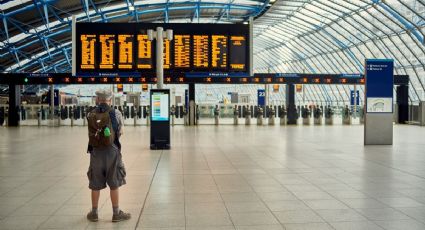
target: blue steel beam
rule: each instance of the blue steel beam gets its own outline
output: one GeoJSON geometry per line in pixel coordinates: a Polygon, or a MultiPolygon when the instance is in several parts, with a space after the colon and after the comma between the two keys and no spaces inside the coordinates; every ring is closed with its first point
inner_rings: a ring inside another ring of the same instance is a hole
{"type": "MultiPolygon", "coordinates": [[[[254,6],[250,6],[230,4],[203,2],[203,4],[197,4],[191,7],[184,7],[176,6],[179,4],[172,4],[173,6],[168,8],[168,10],[184,10],[197,8],[198,9],[229,9],[229,7],[234,7],[235,9],[239,9],[248,10],[250,15],[252,15],[258,12],[258,7],[254,6]]],[[[47,33],[47,35],[42,37],[45,39],[50,39],[53,35],[57,35],[63,33],[69,32],[69,29],[63,29],[59,31],[61,32],[48,33],[49,28],[50,29],[63,27],[64,25],[69,26],[70,24],[68,21],[62,20],[60,24],[56,25],[55,27],[51,27],[47,25],[47,30],[42,30],[27,38],[31,38],[34,36],[39,37],[36,35],[47,33]]],[[[133,14],[140,15],[151,13],[158,12],[165,9],[158,9],[154,10],[150,9],[140,11],[136,8],[133,14]]],[[[99,14],[103,17],[102,21],[106,20],[105,15],[107,13],[111,13],[119,9],[110,10],[106,10],[103,12],[99,12],[101,11],[95,8],[95,14],[99,14]]],[[[33,44],[37,42],[37,40],[32,40],[34,41],[24,42],[26,43],[18,48],[23,48],[33,44]]],[[[26,33],[28,33],[27,30],[21,27],[16,23],[12,22],[17,28],[26,33]]],[[[49,54],[49,48],[45,44],[49,42],[46,40],[42,43],[49,54]]],[[[125,14],[123,15],[114,16],[113,18],[127,17],[129,15],[125,14]]],[[[41,5],[39,2],[34,2],[33,6],[37,6],[41,5]]],[[[16,57],[18,51],[20,51],[15,48],[14,53],[16,57]]],[[[57,19],[58,18],[56,13],[53,13],[57,19]]],[[[0,57],[3,57],[8,54],[4,54],[0,57]]],[[[158,5],[158,4],[149,4],[147,5],[158,5]]],[[[14,12],[9,12],[12,16],[14,12]]],[[[95,5],[91,0],[90,2],[95,6],[95,5]]],[[[18,63],[19,58],[16,58],[18,63]]],[[[54,12],[51,8],[49,10],[54,12]]],[[[159,4],[160,6],[165,4],[159,4]]],[[[50,2],[49,0],[45,2],[50,2]]],[[[139,7],[140,5],[136,6],[139,7]]]]}
{"type": "Polygon", "coordinates": [[[418,40],[418,41],[424,45],[424,35],[418,30],[417,26],[413,24],[410,22],[396,11],[380,0],[370,0],[374,3],[375,3],[387,12],[396,19],[402,24],[406,27],[406,29],[412,33],[418,40]]]}

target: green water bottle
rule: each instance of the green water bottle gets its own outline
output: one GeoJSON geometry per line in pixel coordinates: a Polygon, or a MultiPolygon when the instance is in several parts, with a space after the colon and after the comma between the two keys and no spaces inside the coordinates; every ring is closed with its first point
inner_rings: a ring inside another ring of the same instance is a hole
{"type": "Polygon", "coordinates": [[[104,136],[106,137],[110,137],[111,133],[110,129],[108,128],[110,127],[106,127],[104,130],[104,136]]]}

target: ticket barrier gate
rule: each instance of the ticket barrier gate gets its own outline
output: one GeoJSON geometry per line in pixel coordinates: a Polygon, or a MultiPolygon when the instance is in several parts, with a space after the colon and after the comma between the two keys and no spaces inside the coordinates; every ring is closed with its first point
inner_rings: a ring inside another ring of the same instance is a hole
{"type": "Polygon", "coordinates": [[[287,123],[287,111],[285,107],[286,106],[279,106],[279,111],[280,125],[286,125],[287,123]]]}
{"type": "Polygon", "coordinates": [[[238,125],[239,115],[240,115],[239,113],[239,109],[237,105],[235,105],[234,110],[234,114],[233,112],[234,118],[234,125],[238,125]]]}
{"type": "Polygon", "coordinates": [[[321,106],[319,107],[315,107],[314,110],[314,124],[317,125],[321,125],[322,123],[323,112],[322,108],[324,107],[321,106]]]}
{"type": "Polygon", "coordinates": [[[259,105],[257,108],[257,125],[263,125],[263,118],[264,114],[263,107],[262,109],[259,105]]]}
{"type": "Polygon", "coordinates": [[[359,109],[359,116],[360,124],[364,124],[365,119],[364,116],[365,118],[364,108],[362,107],[360,108],[359,109]]]}
{"type": "Polygon", "coordinates": [[[215,120],[214,124],[216,125],[219,125],[219,123],[220,109],[218,105],[216,105],[216,107],[214,109],[214,122],[215,120]]]}
{"type": "Polygon", "coordinates": [[[172,127],[173,125],[174,127],[175,123],[176,109],[174,105],[172,105],[170,109],[171,123],[172,127]]]}
{"type": "Polygon", "coordinates": [[[5,107],[0,107],[0,126],[4,126],[3,125],[5,121],[6,116],[5,115],[6,111],[5,107]]]}
{"type": "Polygon", "coordinates": [[[328,125],[333,125],[333,118],[334,114],[333,109],[329,106],[325,106],[325,124],[328,125]]]}
{"type": "Polygon", "coordinates": [[[311,113],[308,107],[306,107],[302,106],[301,109],[302,116],[303,120],[303,125],[310,125],[310,121],[311,113]]]}
{"type": "Polygon", "coordinates": [[[268,125],[275,125],[275,117],[276,113],[275,112],[275,108],[271,106],[270,108],[269,106],[268,119],[268,125]]]}
{"type": "Polygon", "coordinates": [[[343,110],[342,112],[343,124],[346,125],[351,125],[352,121],[351,116],[352,115],[351,111],[347,105],[343,110]]]}
{"type": "Polygon", "coordinates": [[[245,125],[250,125],[251,123],[251,118],[252,114],[251,111],[252,113],[250,106],[244,107],[245,109],[244,118],[245,116],[245,125]]]}

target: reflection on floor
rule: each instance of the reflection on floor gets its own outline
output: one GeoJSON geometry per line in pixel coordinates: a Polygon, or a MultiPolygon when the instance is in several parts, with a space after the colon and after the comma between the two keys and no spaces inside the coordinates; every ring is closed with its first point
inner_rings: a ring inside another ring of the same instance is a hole
{"type": "Polygon", "coordinates": [[[190,127],[176,126],[172,128],[172,151],[152,151],[148,149],[149,127],[127,127],[123,139],[123,156],[128,172],[128,184],[121,189],[121,208],[132,213],[133,217],[129,222],[111,223],[112,210],[107,189],[101,193],[100,222],[88,223],[84,216],[91,207],[86,175],[89,157],[85,152],[87,132],[85,127],[39,128],[34,127],[12,128],[0,127],[0,229],[90,229],[94,228],[115,229],[233,229],[315,229],[362,229],[425,229],[425,128],[411,126],[395,126],[394,146],[363,146],[363,126],[332,126],[248,127],[247,126],[210,126],[190,127]]]}

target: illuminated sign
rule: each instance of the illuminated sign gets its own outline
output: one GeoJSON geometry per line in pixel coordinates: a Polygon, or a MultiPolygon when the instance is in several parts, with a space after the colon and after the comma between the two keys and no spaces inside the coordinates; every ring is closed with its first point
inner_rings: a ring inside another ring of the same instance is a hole
{"type": "Polygon", "coordinates": [[[133,35],[118,35],[119,59],[118,69],[132,69],[133,67],[133,35]]]}
{"type": "Polygon", "coordinates": [[[140,69],[151,69],[153,68],[152,59],[152,42],[149,40],[147,35],[146,35],[141,34],[137,35],[138,48],[137,57],[137,68],[140,69]]]}
{"type": "Polygon", "coordinates": [[[99,35],[99,40],[101,47],[99,68],[102,69],[113,69],[115,64],[114,55],[115,39],[115,35],[99,35]]]}
{"type": "Polygon", "coordinates": [[[228,37],[223,35],[212,35],[211,38],[211,66],[215,69],[226,69],[227,67],[227,41],[228,37]]]}
{"type": "MultiPolygon", "coordinates": [[[[101,77],[103,73],[116,73],[118,77],[130,73],[136,76],[155,73],[157,62],[156,38],[148,40],[147,30],[154,30],[158,27],[163,27],[164,30],[171,29],[174,35],[172,40],[164,39],[163,58],[164,73],[169,74],[180,71],[183,75],[187,73],[239,73],[238,77],[247,77],[250,62],[249,51],[249,26],[244,24],[219,24],[159,23],[95,23],[77,22],[76,27],[77,44],[76,49],[77,75],[85,77],[101,77]]],[[[226,76],[220,76],[223,83],[226,76]]]]}
{"type": "Polygon", "coordinates": [[[152,115],[152,121],[168,121],[169,119],[169,95],[163,92],[153,92],[151,97],[152,115]]]}
{"type": "Polygon", "coordinates": [[[81,44],[81,63],[80,68],[83,69],[95,69],[95,55],[96,35],[82,35],[80,36],[81,44]]]}
{"type": "Polygon", "coordinates": [[[206,35],[194,35],[193,38],[193,66],[196,68],[208,68],[209,66],[209,37],[206,35]]]}
{"type": "Polygon", "coordinates": [[[246,40],[245,36],[231,36],[230,39],[230,69],[234,71],[237,70],[241,71],[245,71],[246,69],[246,40]]]}
{"type": "Polygon", "coordinates": [[[163,68],[166,69],[170,69],[171,67],[171,54],[170,45],[170,41],[166,39],[164,39],[163,59],[163,68]]]}
{"type": "Polygon", "coordinates": [[[175,68],[190,68],[190,35],[175,35],[174,38],[174,64],[175,68]]]}

